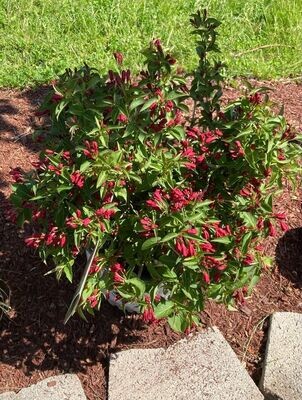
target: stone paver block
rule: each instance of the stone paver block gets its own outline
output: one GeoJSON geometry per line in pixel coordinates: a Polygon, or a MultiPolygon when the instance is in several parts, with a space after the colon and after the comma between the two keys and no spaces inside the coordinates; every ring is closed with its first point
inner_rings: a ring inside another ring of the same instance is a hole
{"type": "Polygon", "coordinates": [[[214,328],[179,342],[167,349],[134,349],[121,352],[111,356],[109,374],[108,400],[232,400],[262,400],[263,396],[239,361],[235,354],[218,329],[214,328]]]}
{"type": "Polygon", "coordinates": [[[302,314],[286,312],[277,312],[271,316],[266,353],[262,377],[260,384],[261,389],[265,395],[267,400],[302,400],[302,314]]]}
{"type": "Polygon", "coordinates": [[[0,400],[86,400],[86,397],[82,387],[79,379],[76,375],[72,374],[68,374],[64,375],[54,376],[41,381],[36,384],[22,390],[17,393],[12,392],[8,392],[0,395],[0,400]]]}

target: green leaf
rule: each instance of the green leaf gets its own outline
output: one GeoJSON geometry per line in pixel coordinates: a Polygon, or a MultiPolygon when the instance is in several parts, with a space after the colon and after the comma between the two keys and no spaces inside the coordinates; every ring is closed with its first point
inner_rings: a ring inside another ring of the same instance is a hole
{"type": "Polygon", "coordinates": [[[247,212],[242,212],[240,215],[243,220],[247,226],[251,227],[255,227],[257,222],[257,219],[251,213],[247,212]]]}
{"type": "Polygon", "coordinates": [[[230,244],[232,240],[231,239],[229,236],[223,236],[225,237],[221,237],[211,240],[212,242],[226,244],[230,244]]]}
{"type": "Polygon", "coordinates": [[[57,192],[60,193],[64,191],[66,191],[72,189],[73,186],[71,185],[63,185],[57,188],[57,192]]]}
{"type": "Polygon", "coordinates": [[[68,280],[72,283],[73,277],[73,275],[72,264],[68,263],[64,266],[64,269],[63,270],[68,280]]]}
{"type": "Polygon", "coordinates": [[[141,98],[137,98],[131,102],[129,109],[131,111],[138,107],[139,106],[143,104],[144,104],[145,100],[144,97],[139,97],[141,98]]]}
{"type": "Polygon", "coordinates": [[[163,243],[175,238],[178,237],[179,233],[173,232],[171,233],[170,233],[166,235],[161,239],[161,243],[163,243]]]}
{"type": "Polygon", "coordinates": [[[164,318],[168,316],[173,312],[175,305],[176,304],[172,301],[168,300],[167,301],[159,303],[159,304],[155,306],[154,310],[156,317],[157,318],[159,319],[164,318]]]}
{"type": "Polygon", "coordinates": [[[154,102],[158,103],[158,99],[156,97],[152,97],[154,98],[149,99],[143,106],[140,111],[142,112],[150,107],[154,102]]]}
{"type": "Polygon", "coordinates": [[[142,297],[144,295],[146,288],[145,289],[145,284],[141,279],[134,277],[136,278],[131,278],[126,280],[126,283],[131,285],[135,287],[137,289],[138,293],[138,295],[142,297]]]}
{"type": "Polygon", "coordinates": [[[253,234],[251,233],[253,232],[249,232],[247,233],[243,236],[241,248],[241,250],[243,254],[247,254],[246,253],[248,249],[249,244],[253,234]]]}
{"type": "Polygon", "coordinates": [[[159,243],[161,238],[159,237],[154,237],[147,239],[142,245],[141,250],[143,251],[148,249],[152,247],[156,244],[159,243]]]}
{"type": "Polygon", "coordinates": [[[162,277],[169,281],[174,281],[178,279],[177,275],[172,268],[165,265],[157,268],[158,271],[162,277]]]}
{"type": "Polygon", "coordinates": [[[182,332],[186,329],[187,325],[186,321],[183,316],[182,314],[175,314],[171,317],[168,317],[168,322],[170,326],[173,330],[178,332],[182,332]]]}
{"type": "Polygon", "coordinates": [[[107,175],[105,171],[104,171],[100,173],[97,181],[96,188],[98,188],[106,181],[107,175]]]}
{"type": "Polygon", "coordinates": [[[85,162],[81,164],[80,169],[81,172],[85,172],[89,167],[91,165],[90,161],[85,161],[85,162]]]}

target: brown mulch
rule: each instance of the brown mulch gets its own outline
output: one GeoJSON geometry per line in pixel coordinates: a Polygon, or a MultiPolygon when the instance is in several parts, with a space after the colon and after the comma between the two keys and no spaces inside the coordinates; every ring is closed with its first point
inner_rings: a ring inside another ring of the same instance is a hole
{"type": "MultiPolygon", "coordinates": [[[[35,159],[39,146],[31,140],[30,132],[41,123],[33,114],[48,88],[43,87],[36,90],[15,91],[11,90],[0,91],[0,278],[6,282],[10,290],[10,300],[12,311],[0,321],[0,393],[11,390],[17,391],[47,377],[66,372],[74,372],[78,374],[89,400],[105,400],[109,353],[133,347],[165,347],[182,337],[172,332],[164,321],[152,326],[145,326],[135,317],[126,317],[114,307],[104,304],[98,314],[87,323],[75,316],[65,327],[62,322],[75,288],[66,282],[58,283],[52,275],[45,277],[46,267],[23,243],[22,234],[5,217],[11,181],[9,171],[11,167],[19,166],[25,171],[31,168],[30,162],[35,159]]],[[[302,238],[301,193],[292,193],[286,188],[276,205],[276,209],[286,211],[289,217],[290,231],[265,243],[267,255],[276,256],[277,268],[265,270],[251,297],[239,311],[228,311],[224,306],[209,302],[202,317],[206,325],[217,325],[257,383],[261,372],[269,315],[275,311],[291,311],[302,312],[302,238]]],[[[279,104],[284,103],[286,116],[295,127],[302,129],[302,86],[294,84],[260,82],[275,89],[271,97],[279,104]]],[[[235,89],[228,88],[225,95],[231,99],[238,93],[235,89]]]]}

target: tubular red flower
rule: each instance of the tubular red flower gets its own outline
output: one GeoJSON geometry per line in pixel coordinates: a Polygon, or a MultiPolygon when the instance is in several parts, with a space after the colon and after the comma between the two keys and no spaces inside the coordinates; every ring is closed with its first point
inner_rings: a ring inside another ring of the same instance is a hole
{"type": "Polygon", "coordinates": [[[76,186],[80,188],[83,188],[85,180],[84,176],[82,175],[80,171],[75,171],[70,175],[71,179],[71,182],[76,186]]]}
{"type": "Polygon", "coordinates": [[[43,240],[44,240],[45,236],[44,234],[34,234],[30,237],[25,239],[25,242],[27,246],[32,248],[37,249],[40,245],[43,240]]]}
{"type": "Polygon", "coordinates": [[[206,243],[201,243],[200,246],[201,250],[204,252],[214,253],[216,250],[214,246],[213,247],[212,243],[208,242],[206,243]]]}
{"type": "Polygon", "coordinates": [[[87,157],[91,159],[95,159],[98,155],[99,150],[98,145],[99,144],[95,141],[88,142],[86,139],[84,143],[86,148],[86,149],[83,150],[83,154],[87,157]]]}
{"type": "Polygon", "coordinates": [[[210,276],[208,272],[204,271],[202,273],[204,282],[207,284],[210,284],[210,276]]]}
{"type": "Polygon", "coordinates": [[[153,323],[157,321],[157,319],[155,315],[154,311],[151,305],[149,303],[147,307],[144,311],[143,314],[143,321],[147,323],[153,323]]]}
{"type": "Polygon", "coordinates": [[[257,92],[254,94],[249,96],[249,100],[251,104],[256,105],[260,104],[262,102],[262,98],[260,93],[258,92],[257,92]]]}
{"type": "Polygon", "coordinates": [[[120,113],[117,118],[117,121],[122,123],[125,124],[128,122],[128,119],[126,115],[122,113],[120,113]]]}
{"type": "Polygon", "coordinates": [[[20,183],[24,181],[23,174],[21,168],[17,167],[12,169],[11,169],[9,173],[12,177],[13,179],[16,183],[20,183]]]}
{"type": "Polygon", "coordinates": [[[279,225],[282,231],[285,232],[289,230],[289,226],[287,224],[284,220],[279,220],[279,225]]]}
{"type": "Polygon", "coordinates": [[[113,54],[116,61],[118,65],[121,65],[123,62],[123,54],[120,52],[114,52],[113,54]]]}
{"type": "Polygon", "coordinates": [[[272,221],[268,221],[268,225],[269,233],[270,236],[275,237],[277,234],[276,230],[274,226],[271,222],[272,221]]]}
{"type": "Polygon", "coordinates": [[[91,219],[87,217],[88,218],[85,218],[81,221],[83,226],[86,227],[91,223],[91,219]]]}
{"type": "Polygon", "coordinates": [[[102,207],[97,210],[96,210],[95,214],[99,217],[101,217],[108,220],[116,214],[116,210],[112,209],[106,209],[102,207]]]}
{"type": "Polygon", "coordinates": [[[95,308],[98,304],[98,302],[99,302],[97,293],[96,293],[94,294],[93,294],[87,298],[88,303],[90,304],[91,308],[95,308]]]}
{"type": "Polygon", "coordinates": [[[234,142],[233,147],[230,151],[230,154],[232,159],[236,159],[245,155],[245,153],[240,141],[238,141],[238,140],[234,142]]]}
{"type": "Polygon", "coordinates": [[[248,266],[252,264],[253,264],[254,260],[254,257],[252,255],[248,254],[247,254],[243,260],[243,264],[245,265],[249,265],[248,266]]]}

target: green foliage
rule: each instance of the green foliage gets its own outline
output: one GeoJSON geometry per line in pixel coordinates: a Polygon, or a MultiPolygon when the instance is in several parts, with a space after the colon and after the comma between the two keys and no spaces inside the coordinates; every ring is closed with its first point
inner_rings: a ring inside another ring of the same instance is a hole
{"type": "Polygon", "coordinates": [[[165,50],[159,39],[153,40],[145,51],[145,69],[135,78],[128,69],[123,69],[123,55],[115,52],[116,68],[104,76],[87,65],[77,70],[67,70],[56,83],[41,109],[41,113],[50,115],[51,127],[46,126],[43,134],[48,148],[41,153],[34,171],[23,177],[19,170],[12,171],[16,181],[12,197],[19,224],[31,222],[34,232],[25,242],[37,250],[44,260],[54,259],[56,276],[73,280],[74,263],[78,254],[93,249],[95,253],[89,260],[68,315],[76,309],[83,315],[83,310],[91,313],[100,306],[103,297],[113,291],[122,303],[135,302],[140,306],[145,322],[167,317],[174,330],[185,330],[198,323],[206,299],[211,298],[233,306],[244,299],[256,283],[265,260],[262,253],[261,240],[276,233],[276,226],[286,231],[285,214],[273,212],[273,196],[282,185],[283,177],[295,179],[298,172],[301,149],[298,142],[302,138],[287,125],[283,115],[273,115],[265,89],[250,89],[238,100],[221,105],[222,86],[221,63],[209,57],[209,53],[218,51],[216,40],[218,21],[198,12],[191,20],[197,39],[198,68],[192,73],[193,82],[190,91],[183,77],[175,73],[175,60],[170,51],[165,50]],[[191,115],[186,103],[189,98],[195,102],[195,114],[191,115]]]}

